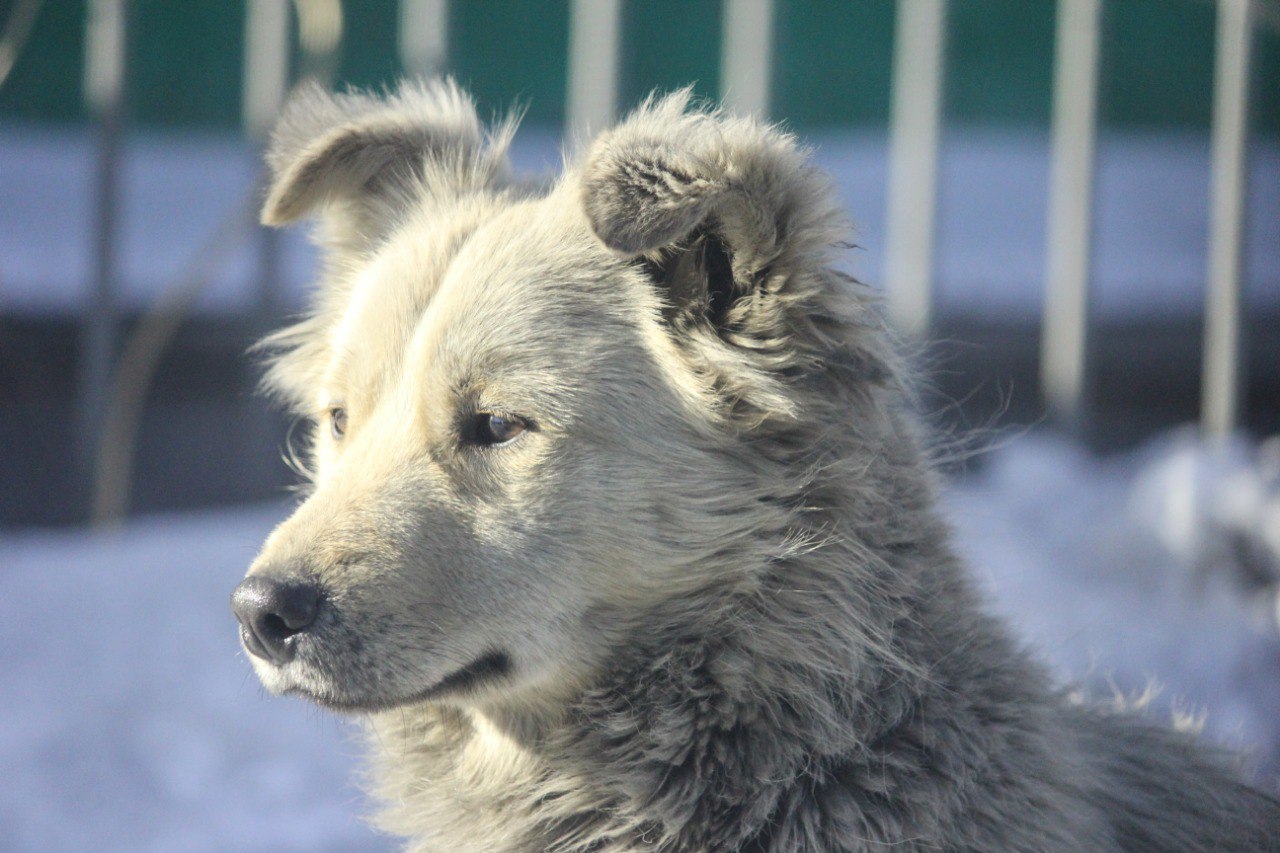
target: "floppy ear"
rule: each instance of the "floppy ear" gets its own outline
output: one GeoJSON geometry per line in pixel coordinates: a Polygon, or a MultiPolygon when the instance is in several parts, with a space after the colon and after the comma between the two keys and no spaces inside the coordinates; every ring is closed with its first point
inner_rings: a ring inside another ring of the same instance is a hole
{"type": "Polygon", "coordinates": [[[488,140],[471,101],[451,80],[403,83],[396,92],[380,97],[360,93],[332,94],[313,84],[304,85],[289,101],[273,133],[267,159],[274,178],[261,214],[264,225],[285,225],[313,213],[352,219],[343,233],[377,237],[404,207],[423,194],[449,195],[478,189],[493,183],[505,171],[505,147],[513,128],[510,122],[488,140]]]}
{"type": "Polygon", "coordinates": [[[675,307],[690,306],[725,332],[779,335],[787,321],[783,307],[805,300],[823,285],[829,248],[841,238],[845,220],[825,179],[811,167],[791,136],[750,118],[736,118],[690,108],[688,90],[648,101],[590,148],[582,178],[582,202],[592,230],[607,247],[642,264],[675,307]]]}
{"type": "Polygon", "coordinates": [[[826,389],[819,399],[844,400],[852,388],[861,392],[891,383],[895,375],[891,350],[872,300],[852,278],[832,268],[832,249],[846,244],[849,224],[825,175],[814,168],[790,135],[753,119],[690,108],[688,90],[650,101],[593,144],[581,173],[581,201],[591,229],[604,245],[640,268],[665,299],[667,321],[685,358],[723,402],[725,412],[742,424],[797,417],[801,405],[791,387],[798,383],[826,389]]]}

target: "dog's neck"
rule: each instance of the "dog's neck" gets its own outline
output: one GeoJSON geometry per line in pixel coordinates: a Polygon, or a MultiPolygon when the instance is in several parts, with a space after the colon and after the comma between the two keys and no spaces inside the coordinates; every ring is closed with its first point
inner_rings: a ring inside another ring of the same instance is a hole
{"type": "Polygon", "coordinates": [[[665,840],[674,849],[734,849],[763,841],[779,814],[816,807],[826,780],[855,777],[870,790],[898,788],[915,769],[895,766],[902,756],[887,755],[898,728],[917,714],[935,689],[928,657],[944,655],[945,637],[931,653],[923,639],[902,635],[920,628],[912,592],[905,588],[861,598],[855,584],[910,578],[911,572],[887,566],[882,574],[837,569],[833,562],[854,559],[854,555],[812,553],[793,565],[774,565],[755,594],[727,608],[710,606],[705,624],[664,626],[646,641],[620,644],[594,683],[557,711],[548,706],[535,713],[508,706],[469,712],[425,708],[421,715],[391,714],[376,726],[380,748],[414,769],[383,793],[416,827],[392,818],[384,823],[394,831],[438,839],[424,842],[424,849],[607,849],[665,840]],[[841,607],[815,607],[813,597],[842,599],[841,607]],[[882,610],[868,613],[863,604],[873,599],[882,610]]]}

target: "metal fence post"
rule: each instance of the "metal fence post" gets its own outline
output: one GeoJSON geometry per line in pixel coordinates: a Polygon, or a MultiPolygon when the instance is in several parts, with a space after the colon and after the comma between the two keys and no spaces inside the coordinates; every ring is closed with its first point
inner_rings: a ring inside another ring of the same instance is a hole
{"type": "Polygon", "coordinates": [[[124,115],[128,12],[126,0],[90,0],[85,48],[84,96],[97,126],[93,263],[92,282],[87,316],[83,317],[78,371],[77,460],[86,488],[92,481],[106,404],[117,334],[118,247],[121,149],[124,115]]]}
{"type": "Polygon", "coordinates": [[[1085,414],[1088,304],[1092,254],[1091,248],[1101,21],[1101,0],[1058,0],[1054,60],[1051,165],[1046,239],[1046,275],[1041,356],[1041,384],[1051,417],[1069,429],[1081,428],[1085,414]]]}
{"type": "MultiPolygon", "coordinates": [[[[245,131],[257,146],[263,144],[281,110],[288,86],[290,49],[289,40],[289,4],[280,0],[247,0],[244,39],[245,44],[242,89],[242,123],[245,131]]],[[[264,327],[273,321],[281,306],[279,290],[280,268],[280,238],[274,230],[259,228],[258,243],[257,322],[264,327]]]]}
{"type": "Polygon", "coordinates": [[[1241,302],[1247,185],[1248,101],[1252,41],[1251,0],[1219,0],[1217,7],[1213,109],[1212,115],[1210,224],[1202,379],[1202,429],[1207,439],[1225,440],[1236,424],[1243,376],[1241,353],[1241,302]]]}
{"type": "Polygon", "coordinates": [[[724,0],[720,72],[720,96],[725,105],[739,113],[768,117],[772,74],[774,3],[769,0],[724,0]]]}
{"type": "Polygon", "coordinates": [[[261,141],[270,130],[279,113],[288,83],[290,47],[289,42],[289,4],[280,0],[248,0],[245,17],[242,92],[242,123],[246,133],[255,140],[261,141]]]}
{"type": "Polygon", "coordinates": [[[571,0],[570,19],[566,121],[568,135],[584,143],[588,133],[600,131],[616,117],[621,28],[621,0],[571,0]]]}
{"type": "Polygon", "coordinates": [[[889,320],[895,328],[911,336],[926,336],[932,321],[936,189],[942,104],[942,86],[945,62],[946,0],[898,0],[893,53],[886,229],[885,286],[889,320]]]}
{"type": "Polygon", "coordinates": [[[397,43],[401,64],[408,74],[419,77],[427,77],[441,73],[446,67],[448,55],[448,32],[449,10],[448,0],[401,0],[399,7],[398,38],[397,43]]]}

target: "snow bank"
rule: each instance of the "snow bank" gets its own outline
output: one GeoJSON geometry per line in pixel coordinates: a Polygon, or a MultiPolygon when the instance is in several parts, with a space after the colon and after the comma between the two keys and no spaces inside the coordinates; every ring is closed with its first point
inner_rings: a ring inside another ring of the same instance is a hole
{"type": "Polygon", "coordinates": [[[0,543],[0,762],[7,772],[0,790],[0,849],[11,851],[90,850],[118,851],[343,850],[392,847],[358,822],[362,798],[352,782],[358,745],[355,730],[303,703],[266,696],[239,649],[229,595],[273,523],[287,514],[284,506],[148,519],[115,534],[41,533],[6,535],[0,543]]]}
{"type": "MultiPolygon", "coordinates": [[[[1048,435],[1027,435],[994,453],[982,472],[953,486],[945,501],[957,530],[958,546],[997,610],[1007,615],[1018,633],[1067,681],[1082,682],[1091,696],[1136,695],[1156,687],[1155,708],[1204,715],[1207,736],[1251,752],[1262,775],[1280,775],[1280,638],[1275,627],[1276,586],[1250,583],[1236,561],[1217,549],[1186,551],[1173,546],[1178,541],[1216,542],[1222,533],[1220,517],[1226,505],[1238,501],[1240,480],[1250,468],[1242,463],[1242,442],[1218,451],[1203,448],[1187,431],[1162,438],[1125,457],[1100,461],[1074,445],[1048,435]],[[1166,538],[1172,528],[1183,533],[1174,541],[1166,538]]],[[[1261,499],[1255,505],[1259,520],[1268,512],[1261,499]]],[[[1280,491],[1271,505],[1280,509],[1280,491]]]]}

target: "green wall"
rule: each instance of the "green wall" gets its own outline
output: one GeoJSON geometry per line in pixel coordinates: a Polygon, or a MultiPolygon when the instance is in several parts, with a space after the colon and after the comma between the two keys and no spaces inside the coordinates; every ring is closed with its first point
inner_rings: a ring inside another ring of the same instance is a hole
{"type": "MultiPolygon", "coordinates": [[[[881,124],[887,119],[895,2],[891,0],[778,0],[772,113],[798,127],[881,124]]],[[[133,0],[130,60],[131,116],[140,125],[235,127],[239,118],[244,0],[133,0]]],[[[1203,128],[1208,125],[1213,63],[1214,8],[1204,0],[1111,0],[1106,4],[1101,108],[1104,123],[1113,127],[1203,128]]],[[[946,111],[952,123],[1044,126],[1049,119],[1054,0],[951,0],[946,111]]],[[[450,71],[473,90],[487,112],[500,112],[515,102],[524,106],[532,122],[559,122],[563,117],[569,0],[453,0],[449,27],[450,71]]],[[[624,40],[620,73],[621,102],[630,105],[654,88],[667,89],[692,83],[699,94],[714,98],[719,86],[721,3],[717,0],[624,0],[624,40]]],[[[28,46],[0,94],[0,118],[74,123],[85,119],[81,98],[85,0],[47,0],[28,46]]],[[[396,0],[344,0],[346,38],[338,69],[341,80],[366,87],[387,84],[401,73],[396,53],[396,0]]],[[[1262,30],[1258,40],[1256,124],[1266,134],[1280,133],[1280,35],[1274,26],[1262,30]]],[[[15,0],[0,0],[1,21],[15,0]]]]}

